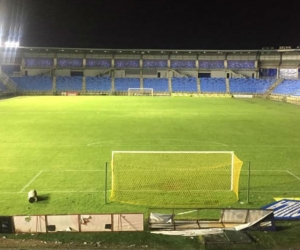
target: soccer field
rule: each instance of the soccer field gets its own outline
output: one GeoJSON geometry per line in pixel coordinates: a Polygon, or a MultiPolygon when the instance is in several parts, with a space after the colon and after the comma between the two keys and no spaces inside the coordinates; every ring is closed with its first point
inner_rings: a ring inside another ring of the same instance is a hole
{"type": "MultiPolygon", "coordinates": [[[[183,97],[134,97],[96,96],[88,97],[82,96],[66,97],[43,96],[39,97],[19,97],[0,101],[0,215],[29,214],[99,213],[110,212],[140,212],[147,211],[146,207],[114,203],[104,204],[105,163],[111,161],[111,152],[131,150],[140,151],[234,151],[238,158],[244,162],[240,180],[240,201],[246,201],[247,189],[248,161],[251,161],[250,206],[238,203],[231,205],[238,207],[260,207],[272,201],[274,197],[300,197],[300,125],[300,107],[288,104],[260,99],[197,98],[183,97]],[[42,201],[31,204],[27,202],[27,192],[35,188],[42,201]]],[[[108,187],[112,186],[108,177],[108,187]]]]}

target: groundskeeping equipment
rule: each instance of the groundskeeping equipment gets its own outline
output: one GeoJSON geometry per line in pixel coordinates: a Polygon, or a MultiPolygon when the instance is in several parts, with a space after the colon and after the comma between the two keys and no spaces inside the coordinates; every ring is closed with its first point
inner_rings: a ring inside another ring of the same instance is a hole
{"type": "Polygon", "coordinates": [[[243,162],[231,151],[113,151],[111,164],[112,172],[112,187],[110,200],[124,203],[149,206],[154,207],[190,207],[195,206],[210,207],[231,204],[239,200],[238,191],[240,173],[243,162]]]}

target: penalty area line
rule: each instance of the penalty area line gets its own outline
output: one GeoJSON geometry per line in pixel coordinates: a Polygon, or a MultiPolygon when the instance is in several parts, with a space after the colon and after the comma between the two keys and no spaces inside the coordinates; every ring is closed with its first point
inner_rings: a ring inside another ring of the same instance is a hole
{"type": "Polygon", "coordinates": [[[286,171],[286,172],[294,177],[299,180],[300,180],[300,177],[297,176],[291,172],[287,170],[286,171]]]}
{"type": "Polygon", "coordinates": [[[20,193],[22,193],[31,183],[35,181],[35,180],[43,171],[42,169],[38,174],[33,177],[29,183],[26,183],[28,184],[24,186],[19,192],[20,193]]]}

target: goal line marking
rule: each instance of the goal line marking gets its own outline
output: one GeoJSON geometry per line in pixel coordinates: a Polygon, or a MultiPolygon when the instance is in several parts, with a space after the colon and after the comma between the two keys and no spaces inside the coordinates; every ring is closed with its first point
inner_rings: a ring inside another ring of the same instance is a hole
{"type": "Polygon", "coordinates": [[[26,185],[21,189],[19,193],[21,193],[35,180],[43,171],[42,169],[38,174],[33,177],[29,183],[26,184],[28,185],[26,185]]]}

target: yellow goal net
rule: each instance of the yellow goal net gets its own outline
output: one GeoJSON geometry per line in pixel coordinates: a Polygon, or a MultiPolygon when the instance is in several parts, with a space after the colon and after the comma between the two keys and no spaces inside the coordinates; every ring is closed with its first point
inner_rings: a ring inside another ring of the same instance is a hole
{"type": "Polygon", "coordinates": [[[111,164],[112,170],[112,190],[110,200],[118,202],[155,207],[189,207],[193,206],[198,207],[210,207],[231,204],[238,201],[239,178],[241,169],[243,162],[231,151],[113,151],[111,164]]]}

